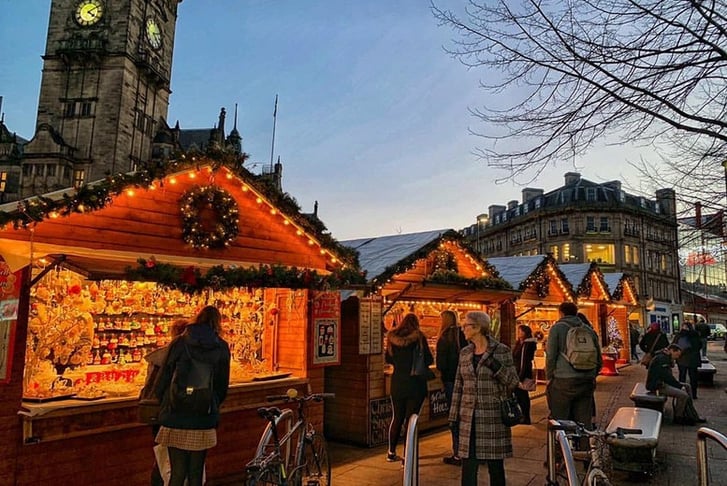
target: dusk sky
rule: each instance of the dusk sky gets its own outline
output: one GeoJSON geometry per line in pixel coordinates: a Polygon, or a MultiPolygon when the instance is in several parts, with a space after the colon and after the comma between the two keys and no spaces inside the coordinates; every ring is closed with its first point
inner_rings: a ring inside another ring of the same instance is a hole
{"type": "MultiPolygon", "coordinates": [[[[467,130],[483,131],[482,124],[467,111],[483,104],[486,94],[478,88],[478,82],[497,73],[468,69],[443,51],[453,36],[449,28],[438,26],[426,0],[185,0],[179,5],[168,120],[171,126],[178,120],[182,128],[213,127],[222,106],[228,110],[227,131],[232,127],[235,103],[239,104],[238,128],[243,138],[243,150],[251,155],[247,166],[254,172],[270,162],[274,99],[279,95],[275,153],[283,163],[283,188],[297,200],[304,212],[311,212],[317,199],[319,216],[337,240],[469,226],[490,205],[521,199],[521,190],[527,186],[551,190],[563,184],[563,173],[575,170],[596,183],[616,179],[628,181],[637,152],[616,146],[594,150],[576,161],[565,161],[549,168],[537,179],[495,183],[508,175],[490,168],[471,153],[485,142],[467,130]]],[[[50,0],[0,0],[0,67],[0,94],[7,127],[27,139],[33,137],[50,0]]],[[[443,0],[437,4],[458,8],[465,0],[443,0]]]]}

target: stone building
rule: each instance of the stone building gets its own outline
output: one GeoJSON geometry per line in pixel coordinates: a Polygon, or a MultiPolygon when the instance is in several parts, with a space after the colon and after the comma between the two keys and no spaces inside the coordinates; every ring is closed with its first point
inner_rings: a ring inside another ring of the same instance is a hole
{"type": "Polygon", "coordinates": [[[463,231],[483,257],[550,254],[560,263],[596,262],[603,272],[623,272],[632,276],[641,299],[641,309],[630,317],[644,325],[658,321],[668,330],[681,311],[675,192],[671,189],[659,189],[654,200],[630,194],[623,190],[619,181],[596,183],[583,179],[579,173],[570,172],[565,174],[564,186],[546,193],[543,189],[531,188],[522,189],[522,201],[513,200],[506,205],[490,205],[487,214],[477,218],[477,222],[463,231]]]}

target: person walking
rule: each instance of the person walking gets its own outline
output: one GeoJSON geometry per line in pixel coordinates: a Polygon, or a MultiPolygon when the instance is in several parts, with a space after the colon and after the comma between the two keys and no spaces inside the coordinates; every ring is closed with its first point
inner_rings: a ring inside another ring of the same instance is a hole
{"type": "Polygon", "coordinates": [[[202,486],[204,467],[207,450],[215,446],[217,442],[216,428],[220,417],[219,408],[225,399],[228,391],[230,367],[230,347],[219,335],[221,328],[221,314],[215,306],[207,306],[200,311],[193,322],[188,325],[184,334],[172,341],[156,392],[161,402],[160,422],[161,426],[156,438],[157,443],[168,448],[171,468],[170,486],[182,486],[187,479],[189,486],[202,486]],[[199,391],[208,401],[203,411],[198,410],[190,411],[176,392],[179,387],[185,387],[184,395],[190,396],[189,387],[180,381],[187,377],[191,384],[194,371],[202,375],[203,370],[209,371],[207,390],[193,390],[192,396],[196,397],[199,391]]]}
{"type": "Polygon", "coordinates": [[[548,381],[546,388],[546,398],[550,412],[550,418],[557,419],[573,420],[590,426],[592,418],[593,400],[596,377],[600,371],[603,363],[598,337],[593,329],[587,325],[577,316],[578,309],[575,303],[565,302],[559,305],[560,319],[551,327],[547,343],[546,366],[546,377],[548,381]],[[579,332],[588,337],[585,342],[589,347],[590,352],[588,359],[590,369],[586,369],[580,363],[577,368],[568,357],[569,331],[580,326],[579,332]]]}
{"type": "MultiPolygon", "coordinates": [[[[519,325],[517,328],[517,337],[515,345],[513,349],[513,359],[521,386],[526,379],[534,380],[533,369],[533,360],[537,345],[537,341],[532,335],[532,331],[530,327],[526,325],[519,325]]],[[[519,386],[515,388],[514,393],[523,412],[523,424],[531,425],[530,406],[530,398],[529,391],[519,386]]]]}
{"type": "Polygon", "coordinates": [[[678,360],[682,353],[682,349],[676,344],[671,344],[655,353],[647,372],[646,387],[648,391],[675,398],[674,411],[674,424],[690,425],[707,422],[704,418],[697,414],[692,401],[692,391],[690,385],[676,380],[671,371],[674,360],[678,360]]]}
{"type": "MultiPolygon", "coordinates": [[[[451,310],[445,310],[440,314],[441,320],[439,334],[436,345],[436,367],[440,372],[443,385],[448,406],[451,407],[452,397],[452,393],[461,349],[466,346],[467,342],[462,331],[458,325],[457,313],[451,310]]],[[[452,455],[443,458],[443,463],[454,465],[460,465],[461,461],[458,455],[458,433],[456,428],[451,428],[452,444],[452,455]]]]}
{"type": "Polygon", "coordinates": [[[711,328],[704,320],[700,318],[699,322],[696,324],[695,329],[698,334],[700,338],[701,344],[701,355],[703,358],[707,358],[707,349],[708,339],[711,334],[711,328]]]}
{"type": "Polygon", "coordinates": [[[700,352],[701,346],[701,341],[699,335],[694,329],[690,322],[683,322],[679,333],[674,336],[673,343],[678,345],[681,350],[680,356],[676,361],[678,368],[680,382],[685,382],[688,375],[691,388],[692,398],[697,400],[698,374],[698,369],[701,363],[701,356],[700,352]]]}
{"type": "Polygon", "coordinates": [[[631,360],[632,360],[638,363],[639,361],[639,357],[637,353],[637,349],[640,338],[640,334],[634,323],[631,323],[629,327],[630,336],[630,342],[631,360]]]}
{"type": "Polygon", "coordinates": [[[509,348],[490,335],[491,325],[490,318],[486,312],[474,311],[466,314],[462,327],[465,336],[470,343],[460,353],[449,417],[450,426],[459,429],[459,455],[462,459],[461,486],[476,486],[478,482],[478,472],[480,464],[486,463],[488,467],[490,486],[506,486],[504,459],[512,456],[512,440],[511,429],[502,422],[500,407],[500,400],[510,396],[519,383],[511,352],[509,348]]]}
{"type": "Polygon", "coordinates": [[[406,427],[411,416],[415,413],[419,413],[427,392],[427,378],[424,376],[412,375],[412,369],[416,353],[419,345],[424,353],[424,361],[427,366],[431,365],[434,360],[425,336],[421,331],[419,321],[415,314],[411,313],[405,315],[400,324],[387,333],[386,363],[392,364],[394,369],[391,382],[392,419],[390,424],[388,438],[388,449],[386,459],[389,463],[403,460],[396,451],[402,427],[406,427]]]}
{"type": "Polygon", "coordinates": [[[649,353],[655,356],[658,351],[669,345],[669,341],[665,334],[660,329],[659,323],[653,321],[650,325],[646,333],[641,338],[639,345],[640,349],[645,353],[649,353]]]}

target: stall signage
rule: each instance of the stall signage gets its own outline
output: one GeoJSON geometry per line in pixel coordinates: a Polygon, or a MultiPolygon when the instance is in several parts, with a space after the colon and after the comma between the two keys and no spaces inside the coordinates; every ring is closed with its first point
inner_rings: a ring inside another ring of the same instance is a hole
{"type": "Polygon", "coordinates": [[[313,341],[312,345],[313,351],[312,364],[320,366],[340,364],[340,292],[313,292],[312,297],[312,307],[313,341]]]}
{"type": "Polygon", "coordinates": [[[369,409],[369,445],[373,446],[387,443],[388,439],[388,431],[393,415],[392,404],[389,397],[384,397],[370,400],[369,409]]]}
{"type": "Polygon", "coordinates": [[[359,354],[380,354],[382,351],[382,312],[383,300],[381,296],[374,296],[367,298],[360,299],[359,314],[359,354]]]}
{"type": "Polygon", "coordinates": [[[429,391],[429,406],[430,418],[434,418],[438,417],[447,416],[449,413],[449,406],[444,389],[437,389],[429,391]]]}
{"type": "Polygon", "coordinates": [[[8,383],[10,380],[14,338],[17,321],[22,274],[22,269],[17,272],[12,272],[8,265],[0,257],[0,383],[8,383]]]}

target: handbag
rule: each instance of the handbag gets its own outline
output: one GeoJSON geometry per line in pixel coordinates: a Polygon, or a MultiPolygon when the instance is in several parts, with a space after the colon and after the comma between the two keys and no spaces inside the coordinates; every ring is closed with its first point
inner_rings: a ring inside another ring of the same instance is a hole
{"type": "Polygon", "coordinates": [[[500,399],[500,406],[501,418],[504,425],[511,427],[522,423],[523,418],[523,414],[517,399],[512,393],[509,397],[500,399]]]}
{"type": "Polygon", "coordinates": [[[434,379],[435,375],[429,367],[426,362],[421,340],[420,340],[414,350],[411,370],[410,375],[424,377],[428,381],[434,379]]]}
{"type": "Polygon", "coordinates": [[[657,336],[653,341],[648,352],[645,353],[642,357],[640,361],[640,364],[647,368],[648,368],[653,358],[653,350],[657,341],[659,336],[657,334],[657,336]]]}
{"type": "Polygon", "coordinates": [[[524,378],[520,384],[520,388],[526,391],[535,391],[536,389],[536,383],[533,379],[529,378],[524,378]]]}

